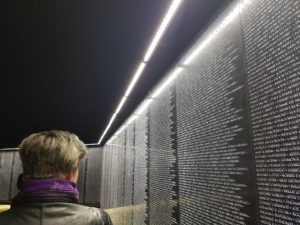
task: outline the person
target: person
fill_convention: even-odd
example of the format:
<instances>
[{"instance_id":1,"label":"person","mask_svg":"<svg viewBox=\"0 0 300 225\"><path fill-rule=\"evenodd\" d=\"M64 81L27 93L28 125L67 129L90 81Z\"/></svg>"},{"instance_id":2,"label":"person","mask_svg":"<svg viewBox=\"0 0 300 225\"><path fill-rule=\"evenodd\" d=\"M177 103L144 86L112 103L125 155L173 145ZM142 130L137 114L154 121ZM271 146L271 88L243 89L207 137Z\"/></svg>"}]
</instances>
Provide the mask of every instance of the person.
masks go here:
<instances>
[{"instance_id":1,"label":"person","mask_svg":"<svg viewBox=\"0 0 300 225\"><path fill-rule=\"evenodd\" d=\"M47 131L33 134L24 139L21 143L18 151L22 162L23 172L22 176L19 176L18 183L19 192L12 200L10 209L4 212L0 213L0 225L82 225L112 225L109 215L101 209L85 206L78 204L79 194L76 185L78 174L79 161L87 154L87 150L85 146L76 135L65 131Z\"/></svg>"}]
</instances>

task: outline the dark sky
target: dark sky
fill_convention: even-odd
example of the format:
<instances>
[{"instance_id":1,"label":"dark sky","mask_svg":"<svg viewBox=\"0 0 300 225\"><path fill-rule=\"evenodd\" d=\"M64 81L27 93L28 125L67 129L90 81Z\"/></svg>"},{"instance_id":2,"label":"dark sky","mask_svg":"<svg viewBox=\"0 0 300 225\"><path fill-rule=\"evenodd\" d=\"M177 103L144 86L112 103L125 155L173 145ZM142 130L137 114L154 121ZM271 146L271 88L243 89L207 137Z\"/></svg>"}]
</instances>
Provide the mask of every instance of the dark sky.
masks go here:
<instances>
[{"instance_id":1,"label":"dark sky","mask_svg":"<svg viewBox=\"0 0 300 225\"><path fill-rule=\"evenodd\" d=\"M1 29L0 42L0 105L0 148L16 147L23 138L31 133L46 130L54 129L67 130L75 133L86 143L94 143L98 141L139 63L142 59L147 48L171 1L167 0L90 0L72 1L60 0L30 1L10 0L0 2L0 25ZM107 137L125 120L153 86L187 49L194 40L216 15L216 11L223 7L225 0L184 0L177 14L152 57L136 87L132 92L130 100L123 109Z\"/></svg>"}]
</instances>

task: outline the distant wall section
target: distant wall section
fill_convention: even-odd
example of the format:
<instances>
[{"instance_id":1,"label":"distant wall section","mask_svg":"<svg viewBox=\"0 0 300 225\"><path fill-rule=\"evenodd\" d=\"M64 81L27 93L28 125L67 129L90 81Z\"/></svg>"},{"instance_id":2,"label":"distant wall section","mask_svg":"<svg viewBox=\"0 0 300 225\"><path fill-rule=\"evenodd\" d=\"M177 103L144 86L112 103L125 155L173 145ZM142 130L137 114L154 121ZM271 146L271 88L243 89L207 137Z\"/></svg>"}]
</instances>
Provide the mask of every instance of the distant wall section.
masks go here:
<instances>
[{"instance_id":1,"label":"distant wall section","mask_svg":"<svg viewBox=\"0 0 300 225\"><path fill-rule=\"evenodd\" d=\"M87 157L81 160L79 168L79 176L77 184L78 189L80 193L80 203L82 204L95 206L99 207L100 201L100 186L102 170L102 148L96 146L94 147L89 147ZM15 150L0 150L0 204L9 204L12 198L16 195L18 191L17 186L17 181L18 177L22 172L22 167L18 152Z\"/></svg>"}]
</instances>

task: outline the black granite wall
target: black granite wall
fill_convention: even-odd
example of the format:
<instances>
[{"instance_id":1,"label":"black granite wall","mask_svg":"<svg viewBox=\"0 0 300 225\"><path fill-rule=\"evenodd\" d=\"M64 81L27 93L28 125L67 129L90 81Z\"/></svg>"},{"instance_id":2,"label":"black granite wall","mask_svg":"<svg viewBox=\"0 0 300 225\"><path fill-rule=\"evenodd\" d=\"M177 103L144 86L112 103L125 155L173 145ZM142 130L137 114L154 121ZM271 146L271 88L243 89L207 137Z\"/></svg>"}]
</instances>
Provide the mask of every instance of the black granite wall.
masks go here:
<instances>
[{"instance_id":1,"label":"black granite wall","mask_svg":"<svg viewBox=\"0 0 300 225\"><path fill-rule=\"evenodd\" d=\"M226 224L230 225L241 224L300 224L300 96L300 2L296 0L238 0L232 2L200 36L191 47L143 102L152 101L141 114L138 108L123 126L104 147L104 168L106 176L101 183L104 208L116 208L125 206L124 219L120 224L129 225L156 224L181 225L194 224ZM118 195L118 205L107 204L115 195L107 195L108 192L118 188L113 186L121 181L112 181L116 176L124 180L124 195ZM176 68L181 70L172 82L158 95L153 94L171 75ZM110 163L116 159L119 163L112 169ZM125 142L118 137L125 136ZM122 170L124 175L120 176Z\"/></svg>"},{"instance_id":2,"label":"black granite wall","mask_svg":"<svg viewBox=\"0 0 300 225\"><path fill-rule=\"evenodd\" d=\"M97 205L107 209L117 209L118 217L118 224L131 225L181 225L211 224L228 225L243 224L247 225L268 224L300 224L300 60L300 2L296 0L237 0L228 5L207 30L202 32L191 47L142 103L151 102L142 112L137 109L121 128L102 149L89 149L89 157L81 162L78 186L81 193L81 203ZM16 191L15 184L17 175L20 171L20 162L16 153L7 151L0 153L0 200L7 203ZM179 67L180 71L159 95L155 94L158 89Z\"/></svg>"}]
</instances>

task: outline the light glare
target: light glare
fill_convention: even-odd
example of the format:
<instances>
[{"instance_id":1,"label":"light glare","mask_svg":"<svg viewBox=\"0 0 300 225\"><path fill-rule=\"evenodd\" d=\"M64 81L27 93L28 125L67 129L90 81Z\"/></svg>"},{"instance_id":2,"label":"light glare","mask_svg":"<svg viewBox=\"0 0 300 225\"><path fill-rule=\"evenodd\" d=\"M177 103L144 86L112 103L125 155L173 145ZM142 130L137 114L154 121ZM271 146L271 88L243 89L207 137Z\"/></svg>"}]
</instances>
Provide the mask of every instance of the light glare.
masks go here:
<instances>
[{"instance_id":1,"label":"light glare","mask_svg":"<svg viewBox=\"0 0 300 225\"><path fill-rule=\"evenodd\" d=\"M129 86L126 91L125 96L126 97L128 97L130 94L135 84L139 78L144 69L146 65L146 64L147 63L143 62L139 65L138 69L135 74Z\"/></svg>"},{"instance_id":2,"label":"light glare","mask_svg":"<svg viewBox=\"0 0 300 225\"><path fill-rule=\"evenodd\" d=\"M207 45L207 44L211 42L211 40L215 38L221 30L222 30L226 27L239 15L241 9L242 11L246 6L246 5L250 4L251 0L245 0L240 3L237 4L233 9L224 19L220 25L203 40L198 46L187 58L183 63L184 65L188 65Z\"/></svg>"},{"instance_id":3,"label":"light glare","mask_svg":"<svg viewBox=\"0 0 300 225\"><path fill-rule=\"evenodd\" d=\"M180 4L182 0L174 0L171 5L159 28L154 37L145 55L144 60L146 62L149 60L157 45L163 35L169 24Z\"/></svg>"},{"instance_id":4,"label":"light glare","mask_svg":"<svg viewBox=\"0 0 300 225\"><path fill-rule=\"evenodd\" d=\"M141 115L150 104L152 101L152 99L146 99L139 108L136 113L137 115Z\"/></svg>"},{"instance_id":5,"label":"light glare","mask_svg":"<svg viewBox=\"0 0 300 225\"><path fill-rule=\"evenodd\" d=\"M160 85L152 95L152 96L150 97L155 98L170 84L177 76L183 69L182 67L177 67L171 75Z\"/></svg>"},{"instance_id":6,"label":"light glare","mask_svg":"<svg viewBox=\"0 0 300 225\"><path fill-rule=\"evenodd\" d=\"M121 101L116 110L115 114L118 114L119 113L127 98L124 96L123 97Z\"/></svg>"},{"instance_id":7,"label":"light glare","mask_svg":"<svg viewBox=\"0 0 300 225\"><path fill-rule=\"evenodd\" d=\"M108 130L111 126L117 114L119 113L123 106L127 98L130 94L135 85L142 73L147 63L155 49L156 48L159 41L163 35L175 13L180 5L181 1L183 0L173 0L173 1L169 9L153 39L145 55L144 60L139 66L124 95L115 112L106 128L101 137L98 143L99 144L100 144L106 134ZM132 122L135 118L136 117L132 117L129 121Z\"/></svg>"},{"instance_id":8,"label":"light glare","mask_svg":"<svg viewBox=\"0 0 300 225\"><path fill-rule=\"evenodd\" d=\"M127 123L127 125L131 124L137 117L138 116L134 114L134 115L131 116Z\"/></svg>"}]
</instances>

